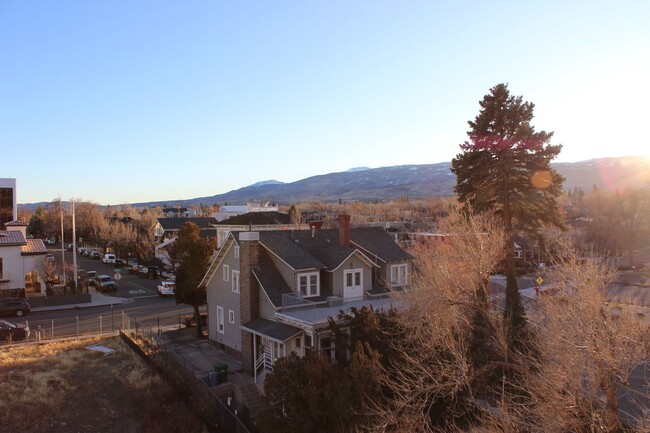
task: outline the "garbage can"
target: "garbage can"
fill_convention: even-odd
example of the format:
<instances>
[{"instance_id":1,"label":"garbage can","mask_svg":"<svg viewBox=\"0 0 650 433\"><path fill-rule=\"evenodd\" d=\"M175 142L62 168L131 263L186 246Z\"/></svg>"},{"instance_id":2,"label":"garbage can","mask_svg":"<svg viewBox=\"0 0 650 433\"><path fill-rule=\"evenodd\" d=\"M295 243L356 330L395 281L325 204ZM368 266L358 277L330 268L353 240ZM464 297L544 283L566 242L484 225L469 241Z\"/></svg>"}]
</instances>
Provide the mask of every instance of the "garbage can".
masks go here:
<instances>
[{"instance_id":1,"label":"garbage can","mask_svg":"<svg viewBox=\"0 0 650 433\"><path fill-rule=\"evenodd\" d=\"M208 383L210 387L218 385L218 376L217 378L218 373L215 371L211 371L208 375Z\"/></svg>"},{"instance_id":2,"label":"garbage can","mask_svg":"<svg viewBox=\"0 0 650 433\"><path fill-rule=\"evenodd\" d=\"M214 369L217 374L217 380L219 384L227 382L228 370L228 364L224 363L215 363L214 365Z\"/></svg>"}]
</instances>

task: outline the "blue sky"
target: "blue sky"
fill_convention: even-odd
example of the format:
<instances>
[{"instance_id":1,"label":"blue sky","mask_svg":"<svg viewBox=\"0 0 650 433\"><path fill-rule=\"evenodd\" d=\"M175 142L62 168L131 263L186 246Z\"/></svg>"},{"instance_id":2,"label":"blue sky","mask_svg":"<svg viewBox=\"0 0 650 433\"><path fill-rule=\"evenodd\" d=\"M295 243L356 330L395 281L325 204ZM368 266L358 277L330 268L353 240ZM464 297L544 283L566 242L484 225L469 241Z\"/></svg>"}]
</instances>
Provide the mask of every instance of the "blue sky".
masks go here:
<instances>
[{"instance_id":1,"label":"blue sky","mask_svg":"<svg viewBox=\"0 0 650 433\"><path fill-rule=\"evenodd\" d=\"M650 93L650 1L448 1L291 1L41 1L1 0L0 5L0 177L17 177L19 203L49 201L57 197L83 199L105 204L182 199L213 195L272 178L286 182L361 166L371 167L451 161L466 137L467 122L478 114L478 102L496 83L507 82L512 93L536 104L536 128L555 132L553 143L564 145L559 161L576 161L598 157L650 154L647 130Z\"/></svg>"}]
</instances>

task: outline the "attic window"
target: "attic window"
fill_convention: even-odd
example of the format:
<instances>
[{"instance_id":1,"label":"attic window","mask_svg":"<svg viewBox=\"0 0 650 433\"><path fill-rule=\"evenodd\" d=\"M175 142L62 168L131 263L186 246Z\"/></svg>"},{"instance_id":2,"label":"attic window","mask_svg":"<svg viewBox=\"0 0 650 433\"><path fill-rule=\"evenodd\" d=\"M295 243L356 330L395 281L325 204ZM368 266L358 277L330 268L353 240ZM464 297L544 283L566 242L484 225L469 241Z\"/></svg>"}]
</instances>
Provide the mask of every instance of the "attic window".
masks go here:
<instances>
[{"instance_id":1,"label":"attic window","mask_svg":"<svg viewBox=\"0 0 650 433\"><path fill-rule=\"evenodd\" d=\"M313 273L298 274L298 287L299 293L306 297L319 296L320 292L319 281L319 272L311 272Z\"/></svg>"}]
</instances>

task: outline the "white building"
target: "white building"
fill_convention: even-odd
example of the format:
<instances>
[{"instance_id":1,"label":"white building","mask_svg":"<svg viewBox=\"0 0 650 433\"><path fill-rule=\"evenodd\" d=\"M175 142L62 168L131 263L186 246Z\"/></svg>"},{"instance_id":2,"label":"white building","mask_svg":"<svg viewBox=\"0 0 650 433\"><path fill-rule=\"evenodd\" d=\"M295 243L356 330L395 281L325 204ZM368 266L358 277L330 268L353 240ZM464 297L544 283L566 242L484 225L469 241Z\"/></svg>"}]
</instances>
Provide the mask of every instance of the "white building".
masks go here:
<instances>
[{"instance_id":1,"label":"white building","mask_svg":"<svg viewBox=\"0 0 650 433\"><path fill-rule=\"evenodd\" d=\"M212 214L213 218L220 222L231 217L253 212L278 212L278 206L272 206L268 203L254 202L250 202L245 205L225 205L220 207L219 211Z\"/></svg>"}]
</instances>

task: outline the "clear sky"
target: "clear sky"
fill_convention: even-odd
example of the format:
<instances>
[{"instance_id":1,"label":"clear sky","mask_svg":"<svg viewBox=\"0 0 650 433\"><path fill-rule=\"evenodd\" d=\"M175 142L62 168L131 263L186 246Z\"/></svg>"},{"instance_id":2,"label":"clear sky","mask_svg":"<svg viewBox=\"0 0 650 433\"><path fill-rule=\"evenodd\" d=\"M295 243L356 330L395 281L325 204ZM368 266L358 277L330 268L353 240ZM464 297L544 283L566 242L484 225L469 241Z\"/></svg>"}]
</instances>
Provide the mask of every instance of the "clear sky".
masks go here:
<instances>
[{"instance_id":1,"label":"clear sky","mask_svg":"<svg viewBox=\"0 0 650 433\"><path fill-rule=\"evenodd\" d=\"M182 199L213 195L272 178L286 182L361 166L374 167L451 161L466 137L467 121L478 115L478 102L496 83L507 82L512 93L536 104L535 128L556 132L552 143L564 145L559 161L576 161L599 157L650 154L648 133L650 90L650 1L377 1L162 1L113 0L45 1L0 0L0 177L17 177L19 203L75 198L109 204Z\"/></svg>"}]
</instances>

